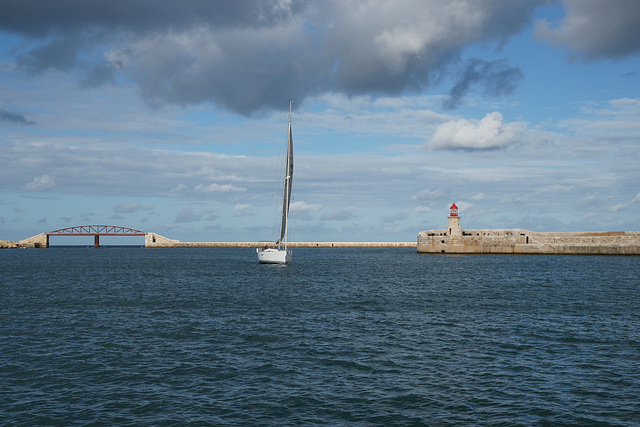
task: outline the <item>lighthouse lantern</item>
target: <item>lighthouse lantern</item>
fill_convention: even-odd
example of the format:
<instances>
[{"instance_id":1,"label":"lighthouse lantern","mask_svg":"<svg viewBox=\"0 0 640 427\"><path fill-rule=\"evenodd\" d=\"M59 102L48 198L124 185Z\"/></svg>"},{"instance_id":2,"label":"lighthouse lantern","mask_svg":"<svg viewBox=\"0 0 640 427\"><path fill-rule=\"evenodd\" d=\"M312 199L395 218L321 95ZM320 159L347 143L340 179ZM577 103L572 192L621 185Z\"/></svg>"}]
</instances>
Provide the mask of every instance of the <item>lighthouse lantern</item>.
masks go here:
<instances>
[{"instance_id":1,"label":"lighthouse lantern","mask_svg":"<svg viewBox=\"0 0 640 427\"><path fill-rule=\"evenodd\" d=\"M458 208L456 204L454 202L450 208L450 217L458 217Z\"/></svg>"}]
</instances>

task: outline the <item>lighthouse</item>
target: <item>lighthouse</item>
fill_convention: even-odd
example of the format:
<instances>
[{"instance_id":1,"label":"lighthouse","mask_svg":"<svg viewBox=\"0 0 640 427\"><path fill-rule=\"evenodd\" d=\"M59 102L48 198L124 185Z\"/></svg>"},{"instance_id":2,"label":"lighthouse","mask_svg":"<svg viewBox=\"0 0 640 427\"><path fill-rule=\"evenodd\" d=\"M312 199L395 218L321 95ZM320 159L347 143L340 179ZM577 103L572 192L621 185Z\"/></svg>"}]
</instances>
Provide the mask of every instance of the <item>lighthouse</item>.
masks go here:
<instances>
[{"instance_id":1,"label":"lighthouse","mask_svg":"<svg viewBox=\"0 0 640 427\"><path fill-rule=\"evenodd\" d=\"M454 201L450 208L450 213L448 219L448 226L449 236L462 236L462 231L460 223L460 218L457 206Z\"/></svg>"}]
</instances>

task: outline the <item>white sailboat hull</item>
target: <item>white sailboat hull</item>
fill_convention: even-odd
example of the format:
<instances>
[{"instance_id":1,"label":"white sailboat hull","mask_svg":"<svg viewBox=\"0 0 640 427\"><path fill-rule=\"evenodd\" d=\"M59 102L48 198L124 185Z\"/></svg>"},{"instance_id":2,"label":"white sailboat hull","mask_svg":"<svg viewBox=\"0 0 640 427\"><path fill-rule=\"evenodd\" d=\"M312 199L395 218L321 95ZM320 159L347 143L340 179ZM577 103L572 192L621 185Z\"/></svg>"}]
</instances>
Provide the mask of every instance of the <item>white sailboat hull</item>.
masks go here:
<instances>
[{"instance_id":1,"label":"white sailboat hull","mask_svg":"<svg viewBox=\"0 0 640 427\"><path fill-rule=\"evenodd\" d=\"M271 248L265 249L257 249L258 259L260 263L269 264L285 264L291 262L292 256L292 251L283 249Z\"/></svg>"}]
</instances>

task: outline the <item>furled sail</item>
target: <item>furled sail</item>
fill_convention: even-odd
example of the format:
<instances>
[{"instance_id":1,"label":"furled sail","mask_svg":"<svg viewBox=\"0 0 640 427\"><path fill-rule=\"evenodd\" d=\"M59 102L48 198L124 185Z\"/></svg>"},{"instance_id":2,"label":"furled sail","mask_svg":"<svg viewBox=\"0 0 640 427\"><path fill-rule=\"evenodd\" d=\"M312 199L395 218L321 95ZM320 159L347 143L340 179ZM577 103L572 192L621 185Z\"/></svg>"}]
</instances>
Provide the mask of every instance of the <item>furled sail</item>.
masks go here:
<instances>
[{"instance_id":1,"label":"furled sail","mask_svg":"<svg viewBox=\"0 0 640 427\"><path fill-rule=\"evenodd\" d=\"M282 217L280 235L277 243L280 244L284 238L287 230L287 226L292 190L293 168L293 143L291 123L291 107L292 101L290 101L290 110L288 131L288 135L286 159L283 200Z\"/></svg>"}]
</instances>

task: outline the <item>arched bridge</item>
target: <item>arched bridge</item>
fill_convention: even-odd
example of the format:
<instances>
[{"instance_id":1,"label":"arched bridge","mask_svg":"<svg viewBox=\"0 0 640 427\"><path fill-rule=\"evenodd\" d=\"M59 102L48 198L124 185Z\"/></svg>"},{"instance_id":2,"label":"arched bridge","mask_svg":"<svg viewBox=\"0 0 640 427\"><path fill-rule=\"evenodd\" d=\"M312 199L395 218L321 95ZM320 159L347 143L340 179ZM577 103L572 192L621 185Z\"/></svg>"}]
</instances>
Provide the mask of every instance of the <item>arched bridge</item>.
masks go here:
<instances>
[{"instance_id":1,"label":"arched bridge","mask_svg":"<svg viewBox=\"0 0 640 427\"><path fill-rule=\"evenodd\" d=\"M49 236L83 236L94 235L94 246L99 248L99 236L144 236L148 233L142 231L126 227L105 225L85 225L83 226L76 226L60 229L45 233L46 237L46 247L48 247Z\"/></svg>"}]
</instances>

